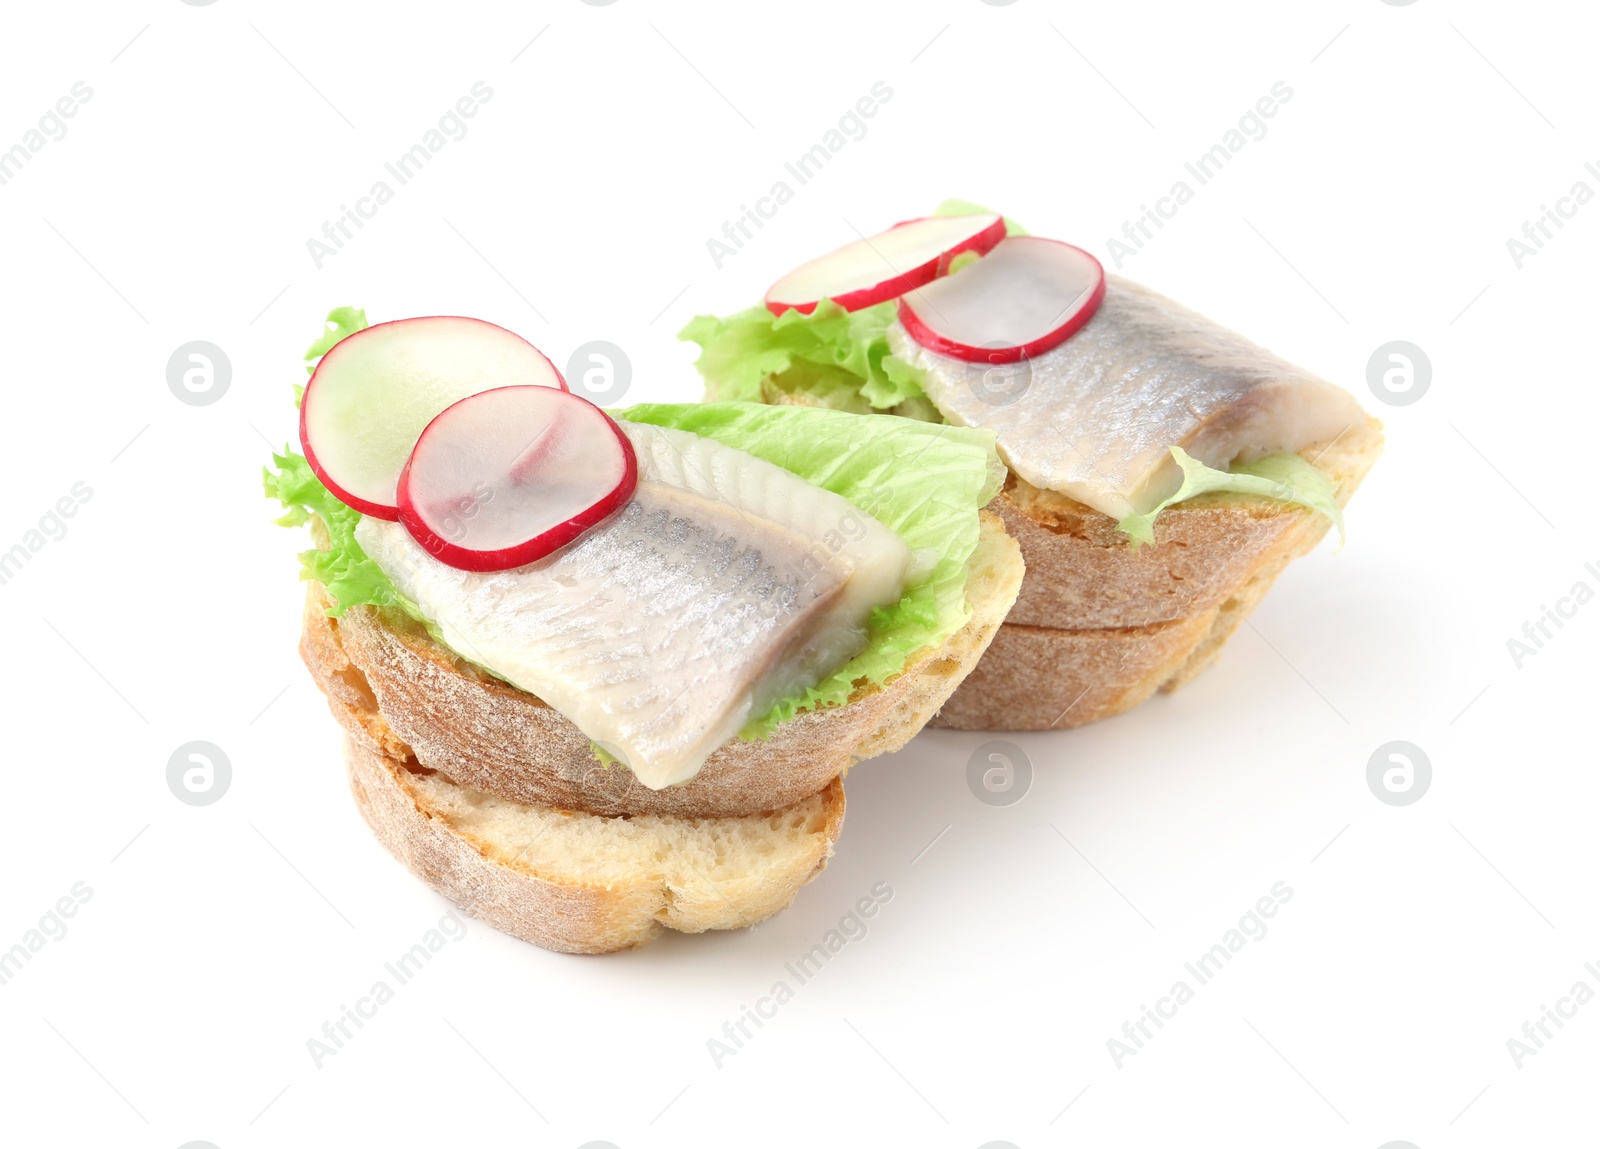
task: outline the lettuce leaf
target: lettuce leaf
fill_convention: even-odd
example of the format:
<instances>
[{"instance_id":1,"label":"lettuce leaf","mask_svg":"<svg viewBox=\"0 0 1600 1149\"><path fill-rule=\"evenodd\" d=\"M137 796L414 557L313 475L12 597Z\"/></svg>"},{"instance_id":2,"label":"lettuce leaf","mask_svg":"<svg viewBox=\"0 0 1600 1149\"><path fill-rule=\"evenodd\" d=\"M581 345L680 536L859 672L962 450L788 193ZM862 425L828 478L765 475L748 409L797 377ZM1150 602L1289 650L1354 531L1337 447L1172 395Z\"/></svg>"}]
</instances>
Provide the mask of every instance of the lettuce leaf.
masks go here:
<instances>
[{"instance_id":1,"label":"lettuce leaf","mask_svg":"<svg viewBox=\"0 0 1600 1149\"><path fill-rule=\"evenodd\" d=\"M1005 472L995 453L993 433L890 416L871 417L816 408L726 402L705 404L642 404L616 413L619 418L689 431L761 457L841 496L897 532L917 556L916 573L899 603L872 613L865 651L800 697L785 700L747 725L741 737L760 738L799 711L842 704L863 684L879 685L901 670L910 654L925 646L944 642L971 617L966 600L966 564L978 544L978 511L1000 490Z\"/></svg>"},{"instance_id":2,"label":"lettuce leaf","mask_svg":"<svg viewBox=\"0 0 1600 1149\"><path fill-rule=\"evenodd\" d=\"M369 326L364 309L346 306L332 309L326 317L323 333L308 348L303 357L308 363L306 369L309 376L314 370L316 361L342 339Z\"/></svg>"},{"instance_id":3,"label":"lettuce leaf","mask_svg":"<svg viewBox=\"0 0 1600 1149\"><path fill-rule=\"evenodd\" d=\"M315 548L300 553L302 580L315 580L324 586L335 603L328 613L337 618L354 605L397 606L421 621L420 611L396 589L380 567L365 555L353 537L361 515L334 496L322 483L303 456L286 446L284 452L272 455L273 469L263 469L264 494L282 504L286 512L274 522L292 528L320 518L330 543L326 549ZM328 313L322 335L305 352L308 373L315 369L315 362L340 340L369 326L363 309L339 306ZM297 407L303 395L303 385L294 389Z\"/></svg>"},{"instance_id":4,"label":"lettuce leaf","mask_svg":"<svg viewBox=\"0 0 1600 1149\"><path fill-rule=\"evenodd\" d=\"M307 362L306 369L308 376L314 373L317 360L342 339L369 326L364 310L347 306L332 309L326 317L323 334L308 347L303 357ZM303 400L305 385L296 383L293 387L295 407L299 407Z\"/></svg>"},{"instance_id":5,"label":"lettuce leaf","mask_svg":"<svg viewBox=\"0 0 1600 1149\"><path fill-rule=\"evenodd\" d=\"M1176 445L1169 452L1182 470L1184 477L1179 489L1148 513L1127 516L1117 524L1119 530L1128 535L1132 548L1154 541L1153 525L1157 516L1168 507L1203 494L1215 492L1262 496L1298 504L1325 515L1338 527L1342 543L1344 536L1344 520L1332 482L1299 454L1277 454L1249 463L1235 465L1231 471L1220 471L1200 463Z\"/></svg>"},{"instance_id":6,"label":"lettuce leaf","mask_svg":"<svg viewBox=\"0 0 1600 1149\"><path fill-rule=\"evenodd\" d=\"M287 448L281 453L273 453L274 468L263 471L263 483L266 496L278 500L287 510L275 523L284 526L300 526L316 516L324 524L330 543L328 549L311 549L300 553L302 580L315 580L324 586L335 603L328 613L337 618L353 605L398 606L417 619L422 618L418 609L400 594L378 565L364 554L353 536L361 515L336 498L319 480L303 456Z\"/></svg>"},{"instance_id":7,"label":"lettuce leaf","mask_svg":"<svg viewBox=\"0 0 1600 1149\"><path fill-rule=\"evenodd\" d=\"M724 318L708 315L697 316L679 332L679 339L698 343L703 351L695 364L707 384L707 401L762 401L765 380L796 371L785 383L791 389L804 390L823 405L841 389L865 400L869 410L886 410L908 400L923 397L919 371L890 354L885 332L896 316L893 301L850 312L825 299L808 316L792 309L776 317L762 304Z\"/></svg>"}]
</instances>

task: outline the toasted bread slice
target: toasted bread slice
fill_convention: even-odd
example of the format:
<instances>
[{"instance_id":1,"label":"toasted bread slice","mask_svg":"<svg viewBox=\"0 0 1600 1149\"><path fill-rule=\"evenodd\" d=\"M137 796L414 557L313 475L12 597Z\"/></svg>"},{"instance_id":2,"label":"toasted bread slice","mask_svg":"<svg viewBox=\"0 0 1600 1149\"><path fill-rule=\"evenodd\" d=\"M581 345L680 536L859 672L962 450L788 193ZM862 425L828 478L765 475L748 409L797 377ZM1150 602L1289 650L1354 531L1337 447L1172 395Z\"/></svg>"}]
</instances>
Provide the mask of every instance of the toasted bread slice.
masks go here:
<instances>
[{"instance_id":1,"label":"toasted bread slice","mask_svg":"<svg viewBox=\"0 0 1600 1149\"><path fill-rule=\"evenodd\" d=\"M461 784L518 803L610 816L652 814L690 818L733 817L786 808L826 788L856 761L898 749L917 733L979 660L1014 601L1023 578L1022 558L995 515L982 513L979 544L968 564L969 622L941 646L917 651L899 674L880 686L862 685L848 704L799 714L761 741L732 741L713 753L700 773L687 783L654 792L638 783L625 767L601 765L587 737L565 717L533 695L484 674L430 639L420 626L392 612L355 607L338 619L327 617L328 600L316 583L310 585L301 644L302 657L346 730L398 761L412 760Z\"/></svg>"},{"instance_id":2,"label":"toasted bread slice","mask_svg":"<svg viewBox=\"0 0 1600 1149\"><path fill-rule=\"evenodd\" d=\"M1012 477L991 506L1020 545L1028 570L1016 604L986 655L945 706L934 724L961 729L1032 730L1077 726L1131 709L1159 690L1172 691L1204 670L1290 562L1314 548L1331 526L1324 516L1291 504L1266 499L1219 495L1203 496L1165 510L1155 522L1156 542L1134 550L1108 517L1058 493L1040 490ZM1383 442L1381 423L1371 417L1329 445L1304 453L1335 484L1340 505L1346 504L1380 454Z\"/></svg>"},{"instance_id":3,"label":"toasted bread slice","mask_svg":"<svg viewBox=\"0 0 1600 1149\"><path fill-rule=\"evenodd\" d=\"M570 953L604 953L646 944L664 928L693 932L749 926L790 905L800 887L823 869L842 826L845 804L842 784L835 778L817 793L775 812L724 818L687 818L659 815L608 817L519 804L459 784L388 752L376 742L354 734L345 742L350 784L363 817L386 848L419 877L468 912L504 932L549 949Z\"/></svg>"}]
</instances>

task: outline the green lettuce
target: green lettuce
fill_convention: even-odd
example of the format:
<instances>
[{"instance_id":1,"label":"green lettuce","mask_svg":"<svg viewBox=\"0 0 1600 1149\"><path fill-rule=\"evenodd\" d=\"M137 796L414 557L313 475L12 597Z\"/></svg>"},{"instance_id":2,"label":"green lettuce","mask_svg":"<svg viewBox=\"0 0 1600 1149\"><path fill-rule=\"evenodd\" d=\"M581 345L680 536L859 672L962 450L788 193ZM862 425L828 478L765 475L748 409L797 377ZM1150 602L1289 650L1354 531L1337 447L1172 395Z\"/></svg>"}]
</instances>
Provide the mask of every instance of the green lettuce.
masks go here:
<instances>
[{"instance_id":1,"label":"green lettuce","mask_svg":"<svg viewBox=\"0 0 1600 1149\"><path fill-rule=\"evenodd\" d=\"M708 401L762 401L764 381L781 375L780 388L804 392L822 404L861 411L887 409L923 396L919 371L890 354L886 333L896 314L893 301L850 312L825 299L808 315L792 309L776 317L762 304L723 318L707 315L696 316L679 334L680 339L700 344L701 354L696 365L706 382Z\"/></svg>"},{"instance_id":2,"label":"green lettuce","mask_svg":"<svg viewBox=\"0 0 1600 1149\"><path fill-rule=\"evenodd\" d=\"M369 326L364 309L346 306L332 309L326 317L322 334L308 347L303 357L308 363L307 374L313 373L316 361L342 339Z\"/></svg>"},{"instance_id":3,"label":"green lettuce","mask_svg":"<svg viewBox=\"0 0 1600 1149\"><path fill-rule=\"evenodd\" d=\"M307 361L306 370L309 376L315 371L316 361L342 339L369 326L364 310L347 306L333 309L327 314L322 335L308 347L303 357ZM303 398L305 385L296 383L293 388L295 404L299 406Z\"/></svg>"},{"instance_id":4,"label":"green lettuce","mask_svg":"<svg viewBox=\"0 0 1600 1149\"><path fill-rule=\"evenodd\" d=\"M1220 471L1197 461L1176 445L1168 449L1182 470L1184 478L1178 490L1148 513L1127 516L1116 525L1127 536L1134 548L1154 540L1153 526L1157 516L1168 507L1206 493L1227 493L1267 497L1304 506L1325 515L1338 527L1342 542L1344 535L1344 522L1334 486L1327 476L1298 454L1276 454L1248 463L1235 465L1230 471Z\"/></svg>"},{"instance_id":5,"label":"green lettuce","mask_svg":"<svg viewBox=\"0 0 1600 1149\"><path fill-rule=\"evenodd\" d=\"M272 454L273 467L262 470L265 496L276 500L286 509L275 523L292 528L320 518L330 543L326 549L315 548L300 553L301 579L321 582L334 602L329 614L337 618L354 605L398 606L420 620L419 610L399 593L378 565L367 557L356 542L353 533L362 516L337 498L322 483L303 456L286 446L283 452ZM348 306L334 309L327 314L322 334L305 352L308 374L314 370L316 361L342 339L369 326L364 310ZM296 407L300 403L305 388L295 386Z\"/></svg>"},{"instance_id":6,"label":"green lettuce","mask_svg":"<svg viewBox=\"0 0 1600 1149\"><path fill-rule=\"evenodd\" d=\"M868 643L865 651L800 697L786 699L747 725L741 736L756 739L800 711L842 704L863 684L881 684L904 667L908 655L925 646L943 643L971 617L966 598L966 564L978 544L978 511L1000 490L1004 477L992 433L890 416L869 417L819 408L723 402L704 404L646 404L616 412L619 418L692 432L761 457L843 497L899 534L916 555L916 573L898 604L875 611L868 623Z\"/></svg>"},{"instance_id":7,"label":"green lettuce","mask_svg":"<svg viewBox=\"0 0 1600 1149\"><path fill-rule=\"evenodd\" d=\"M338 617L354 605L398 606L420 619L419 611L399 593L378 565L364 554L353 536L361 515L342 502L323 485L302 455L287 448L272 455L273 468L263 470L265 495L282 503L286 512L274 522L285 527L299 526L319 517L330 541L327 549L314 548L300 553L301 579L321 582L334 602L328 614Z\"/></svg>"}]
</instances>

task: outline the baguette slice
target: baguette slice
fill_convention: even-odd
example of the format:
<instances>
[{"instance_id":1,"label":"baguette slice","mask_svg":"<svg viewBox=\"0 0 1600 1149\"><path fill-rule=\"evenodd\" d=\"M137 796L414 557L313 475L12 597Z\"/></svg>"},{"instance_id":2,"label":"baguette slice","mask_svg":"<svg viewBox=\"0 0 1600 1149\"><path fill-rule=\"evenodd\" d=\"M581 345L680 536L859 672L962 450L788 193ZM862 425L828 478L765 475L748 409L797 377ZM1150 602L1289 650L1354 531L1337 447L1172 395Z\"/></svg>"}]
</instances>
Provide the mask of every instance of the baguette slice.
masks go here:
<instances>
[{"instance_id":1,"label":"baguette slice","mask_svg":"<svg viewBox=\"0 0 1600 1149\"><path fill-rule=\"evenodd\" d=\"M1203 496L1165 510L1155 522L1155 542L1133 551L1110 518L1063 495L1034 488L1013 476L991 506L1018 541L1028 569L1018 601L984 657L944 707L933 725L975 730L1034 730L1075 727L1126 711L1160 691L1169 692L1190 681L1215 661L1223 646L1291 562L1313 549L1329 530L1329 520L1313 511L1273 500L1221 495ZM1340 505L1346 504L1382 452L1382 424L1370 417L1328 446L1304 453L1335 484Z\"/></svg>"},{"instance_id":2,"label":"baguette slice","mask_svg":"<svg viewBox=\"0 0 1600 1149\"><path fill-rule=\"evenodd\" d=\"M988 506L1018 543L1027 570L1017 601L980 661L928 725L955 729L1018 731L1071 728L1119 714L1190 681L1213 663L1232 634L1267 593L1277 576L1295 559L1313 550L1332 524L1322 515L1278 500L1210 494L1170 507L1155 520L1155 542L1134 550L1113 519L1061 493L1037 488L1010 472L1004 489ZM1303 452L1335 485L1340 506L1345 506L1383 451L1382 423L1370 416L1330 444ZM776 404L819 405L807 393L787 391L770 378L763 388L763 401Z\"/></svg>"},{"instance_id":3,"label":"baguette slice","mask_svg":"<svg viewBox=\"0 0 1600 1149\"><path fill-rule=\"evenodd\" d=\"M994 514L980 514L980 541L968 564L969 622L942 645L915 652L901 672L881 686L862 685L848 704L799 714L759 742L732 741L714 752L701 772L687 783L657 791L643 787L624 766L602 766L578 727L538 698L480 672L429 638L420 626L394 613L354 607L337 620L325 614L330 602L317 584L310 584L301 643L301 655L345 729L399 761L411 760L469 787L520 803L604 815L666 814L681 817L731 817L785 808L824 789L857 761L899 749L921 729L979 660L1014 602L1024 574L1018 548Z\"/></svg>"},{"instance_id":4,"label":"baguette slice","mask_svg":"<svg viewBox=\"0 0 1600 1149\"><path fill-rule=\"evenodd\" d=\"M800 888L823 869L841 829L845 804L842 784L835 778L821 791L775 812L726 818L607 817L515 803L456 783L393 755L367 739L350 735L345 742L349 780L361 814L385 848L431 887L497 929L556 952L604 954L649 943L664 927L690 933L751 925L790 905Z\"/></svg>"}]
</instances>

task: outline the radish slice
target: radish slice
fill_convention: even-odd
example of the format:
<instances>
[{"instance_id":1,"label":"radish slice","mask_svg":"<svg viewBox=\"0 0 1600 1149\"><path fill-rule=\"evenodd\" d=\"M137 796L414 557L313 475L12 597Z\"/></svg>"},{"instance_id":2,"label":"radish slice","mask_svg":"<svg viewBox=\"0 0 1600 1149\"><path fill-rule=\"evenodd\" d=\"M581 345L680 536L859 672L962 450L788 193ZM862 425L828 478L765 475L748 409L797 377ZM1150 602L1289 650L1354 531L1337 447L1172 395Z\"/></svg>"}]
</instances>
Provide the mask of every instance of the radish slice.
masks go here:
<instances>
[{"instance_id":1,"label":"radish slice","mask_svg":"<svg viewBox=\"0 0 1600 1149\"><path fill-rule=\"evenodd\" d=\"M992 212L966 216L922 218L904 222L874 236L859 240L801 266L776 282L765 295L766 306L777 316L792 308L809 315L823 298L827 298L851 312L897 297L946 273L953 257L968 251L984 254L1005 238L1004 218Z\"/></svg>"},{"instance_id":2,"label":"radish slice","mask_svg":"<svg viewBox=\"0 0 1600 1149\"><path fill-rule=\"evenodd\" d=\"M1097 258L1077 247L1042 237L1018 236L1006 238L975 264L899 300L898 317L912 340L933 351L970 362L1009 363L1042 354L1066 340L1093 316L1105 294L1105 274Z\"/></svg>"},{"instance_id":3,"label":"radish slice","mask_svg":"<svg viewBox=\"0 0 1600 1149\"><path fill-rule=\"evenodd\" d=\"M398 485L399 522L435 558L458 569L481 572L504 570L536 561L561 548L620 508L631 497L638 477L634 448L615 422L595 404L568 392L541 386L516 386L483 391L452 404L425 427L400 475Z\"/></svg>"},{"instance_id":4,"label":"radish slice","mask_svg":"<svg viewBox=\"0 0 1600 1149\"><path fill-rule=\"evenodd\" d=\"M364 514L392 521L398 519L397 480L422 431L434 417L461 398L495 388L525 384L565 391L565 380L545 356L520 336L483 320L437 315L373 325L338 342L320 361L302 398L300 436L307 462L334 496Z\"/></svg>"}]
</instances>

